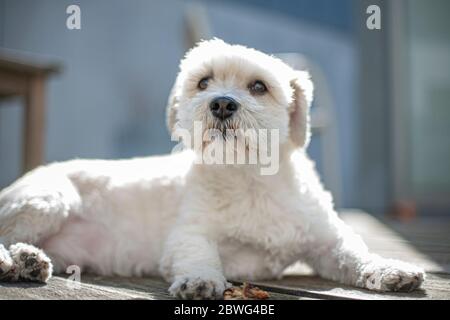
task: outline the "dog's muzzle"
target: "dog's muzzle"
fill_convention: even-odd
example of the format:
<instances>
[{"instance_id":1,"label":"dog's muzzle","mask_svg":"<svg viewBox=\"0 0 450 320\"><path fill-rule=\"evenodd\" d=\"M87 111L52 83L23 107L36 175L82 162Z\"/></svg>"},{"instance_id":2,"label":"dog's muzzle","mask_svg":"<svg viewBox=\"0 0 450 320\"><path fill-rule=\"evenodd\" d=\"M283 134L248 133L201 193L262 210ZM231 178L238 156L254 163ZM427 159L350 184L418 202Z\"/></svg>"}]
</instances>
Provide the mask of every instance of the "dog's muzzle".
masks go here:
<instances>
[{"instance_id":1,"label":"dog's muzzle","mask_svg":"<svg viewBox=\"0 0 450 320\"><path fill-rule=\"evenodd\" d=\"M211 102L209 106L212 114L214 117L219 119L223 121L224 120L232 116L234 112L238 110L239 106L239 103L237 102L232 98L224 96L214 98Z\"/></svg>"}]
</instances>

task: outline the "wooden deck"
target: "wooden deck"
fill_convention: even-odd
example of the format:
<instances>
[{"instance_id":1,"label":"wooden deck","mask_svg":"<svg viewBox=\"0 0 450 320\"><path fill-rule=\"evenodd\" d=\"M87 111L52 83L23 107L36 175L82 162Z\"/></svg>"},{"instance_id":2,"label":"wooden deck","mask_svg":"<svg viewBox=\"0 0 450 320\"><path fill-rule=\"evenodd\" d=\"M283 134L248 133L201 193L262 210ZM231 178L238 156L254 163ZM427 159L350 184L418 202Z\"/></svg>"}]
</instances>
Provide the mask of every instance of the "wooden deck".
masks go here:
<instances>
[{"instance_id":1,"label":"wooden deck","mask_svg":"<svg viewBox=\"0 0 450 320\"><path fill-rule=\"evenodd\" d=\"M365 213L354 211L345 211L341 216L348 223L362 236L372 251L391 258L396 258L415 263L425 268L427 272L427 277L422 290L417 290L411 293L393 293L383 294L341 285L337 283L321 279L313 275L307 267L298 265L287 270L286 275L282 280L255 283L259 286L269 291L272 299L446 299L450 299L450 219L444 220L421 220L410 223L403 224L390 221L380 221ZM52 277L47 285L31 283L0 283L0 299L172 299L167 293L168 284L157 278L118 278L100 277L92 275L82 275L80 289L70 289L67 284L66 275Z\"/></svg>"}]
</instances>

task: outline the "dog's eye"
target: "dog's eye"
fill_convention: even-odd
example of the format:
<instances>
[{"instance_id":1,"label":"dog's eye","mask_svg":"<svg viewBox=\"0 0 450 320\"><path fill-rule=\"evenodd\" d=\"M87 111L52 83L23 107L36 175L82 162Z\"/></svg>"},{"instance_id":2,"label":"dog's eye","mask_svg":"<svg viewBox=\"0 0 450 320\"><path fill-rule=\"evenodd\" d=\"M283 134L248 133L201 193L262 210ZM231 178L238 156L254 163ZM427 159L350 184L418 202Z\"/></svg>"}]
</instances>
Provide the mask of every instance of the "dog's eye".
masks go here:
<instances>
[{"instance_id":1,"label":"dog's eye","mask_svg":"<svg viewBox=\"0 0 450 320\"><path fill-rule=\"evenodd\" d=\"M203 78L199 81L198 86L198 87L200 90L204 90L208 87L209 77L204 77L206 78Z\"/></svg>"},{"instance_id":2,"label":"dog's eye","mask_svg":"<svg viewBox=\"0 0 450 320\"><path fill-rule=\"evenodd\" d=\"M252 94L256 94L261 95L267 92L267 88L265 84L261 81L257 80L249 85L249 89Z\"/></svg>"}]
</instances>

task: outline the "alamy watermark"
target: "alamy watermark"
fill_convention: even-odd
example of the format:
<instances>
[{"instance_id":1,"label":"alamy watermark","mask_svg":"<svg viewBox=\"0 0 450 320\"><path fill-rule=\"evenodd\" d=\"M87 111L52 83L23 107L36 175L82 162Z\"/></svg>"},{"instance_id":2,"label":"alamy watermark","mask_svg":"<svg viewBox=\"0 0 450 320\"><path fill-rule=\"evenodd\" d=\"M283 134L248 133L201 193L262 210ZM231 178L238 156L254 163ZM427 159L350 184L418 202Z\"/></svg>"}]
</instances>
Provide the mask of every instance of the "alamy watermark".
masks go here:
<instances>
[{"instance_id":1,"label":"alamy watermark","mask_svg":"<svg viewBox=\"0 0 450 320\"><path fill-rule=\"evenodd\" d=\"M66 274L70 274L70 275L66 280L66 286L71 289L80 289L81 287L81 268L77 265L69 265L66 270Z\"/></svg>"},{"instance_id":2,"label":"alamy watermark","mask_svg":"<svg viewBox=\"0 0 450 320\"><path fill-rule=\"evenodd\" d=\"M225 129L221 130L213 128L204 130L202 121L194 121L193 130L177 128L172 135L171 140L179 142L173 149L172 152L177 152L186 149L195 150L198 156L195 160L195 164L218 165L257 165L261 175L273 175L277 173L279 169L280 135L278 129Z\"/></svg>"},{"instance_id":3,"label":"alamy watermark","mask_svg":"<svg viewBox=\"0 0 450 320\"><path fill-rule=\"evenodd\" d=\"M70 15L66 18L66 25L67 29L72 30L81 30L81 9L79 5L71 4L66 9L66 14ZM381 30L381 8L377 5L369 5L366 10L366 12L369 16L367 18L366 23L366 27L370 30Z\"/></svg>"},{"instance_id":4,"label":"alamy watermark","mask_svg":"<svg viewBox=\"0 0 450 320\"><path fill-rule=\"evenodd\" d=\"M371 5L367 7L366 12L369 15L366 21L366 25L369 30L381 30L381 10L379 6L377 5Z\"/></svg>"},{"instance_id":5,"label":"alamy watermark","mask_svg":"<svg viewBox=\"0 0 450 320\"><path fill-rule=\"evenodd\" d=\"M81 28L81 10L79 6L77 5L69 5L66 9L66 13L69 15L66 20L66 25L67 29L72 30L80 30Z\"/></svg>"}]
</instances>

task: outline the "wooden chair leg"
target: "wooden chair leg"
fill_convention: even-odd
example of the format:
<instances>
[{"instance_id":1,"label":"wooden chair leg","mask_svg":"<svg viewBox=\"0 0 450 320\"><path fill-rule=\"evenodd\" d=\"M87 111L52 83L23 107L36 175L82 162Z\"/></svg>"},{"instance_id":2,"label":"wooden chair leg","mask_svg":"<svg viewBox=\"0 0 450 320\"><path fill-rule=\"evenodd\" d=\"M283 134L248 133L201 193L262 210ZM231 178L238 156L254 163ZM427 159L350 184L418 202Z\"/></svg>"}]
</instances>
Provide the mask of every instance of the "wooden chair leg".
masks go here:
<instances>
[{"instance_id":1,"label":"wooden chair leg","mask_svg":"<svg viewBox=\"0 0 450 320\"><path fill-rule=\"evenodd\" d=\"M24 140L23 161L23 171L26 172L42 164L44 159L45 117L45 80L44 76L35 76L30 79L28 90L25 100Z\"/></svg>"}]
</instances>

